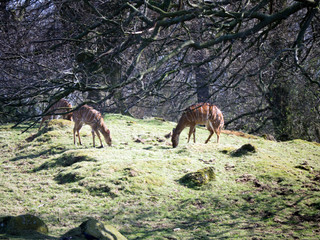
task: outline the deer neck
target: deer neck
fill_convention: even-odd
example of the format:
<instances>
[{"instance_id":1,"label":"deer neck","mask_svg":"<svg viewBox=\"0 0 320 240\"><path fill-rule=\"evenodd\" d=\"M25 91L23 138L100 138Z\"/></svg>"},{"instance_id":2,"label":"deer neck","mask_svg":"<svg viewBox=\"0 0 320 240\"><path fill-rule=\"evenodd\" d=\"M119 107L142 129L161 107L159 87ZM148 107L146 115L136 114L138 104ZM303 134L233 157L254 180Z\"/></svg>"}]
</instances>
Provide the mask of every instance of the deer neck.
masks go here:
<instances>
[{"instance_id":1,"label":"deer neck","mask_svg":"<svg viewBox=\"0 0 320 240\"><path fill-rule=\"evenodd\" d=\"M179 121L177 125L175 130L177 135L181 135L180 134L184 129L185 128L189 126L189 122L185 116L182 116Z\"/></svg>"}]
</instances>

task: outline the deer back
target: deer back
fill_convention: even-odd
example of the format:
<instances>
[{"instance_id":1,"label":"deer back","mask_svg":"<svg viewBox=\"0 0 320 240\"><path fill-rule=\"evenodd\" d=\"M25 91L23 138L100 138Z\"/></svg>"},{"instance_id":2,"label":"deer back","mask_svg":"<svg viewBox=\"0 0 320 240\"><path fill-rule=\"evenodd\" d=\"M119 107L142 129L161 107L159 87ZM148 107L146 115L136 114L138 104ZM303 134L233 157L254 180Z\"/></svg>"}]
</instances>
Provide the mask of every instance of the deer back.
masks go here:
<instances>
[{"instance_id":1,"label":"deer back","mask_svg":"<svg viewBox=\"0 0 320 240\"><path fill-rule=\"evenodd\" d=\"M58 104L57 109L59 109L59 113L64 113L70 111L72 109L72 105L66 100L65 99L61 99L57 104ZM64 120L65 119L70 120L72 119L72 115L74 114L70 113L67 113L69 114L63 115Z\"/></svg>"},{"instance_id":2,"label":"deer back","mask_svg":"<svg viewBox=\"0 0 320 240\"><path fill-rule=\"evenodd\" d=\"M73 112L73 115L74 121L79 123L79 122L90 125L90 126L95 127L101 126L101 119L103 120L100 112L87 105L84 105L80 107L80 108Z\"/></svg>"},{"instance_id":3,"label":"deer back","mask_svg":"<svg viewBox=\"0 0 320 240\"><path fill-rule=\"evenodd\" d=\"M207 124L209 120L210 121L214 127L218 128L221 124L223 121L223 116L221 111L214 105L212 105L208 103L198 103L187 108L184 112L181 118L181 120L186 123L184 124L187 126L201 124Z\"/></svg>"},{"instance_id":4,"label":"deer back","mask_svg":"<svg viewBox=\"0 0 320 240\"><path fill-rule=\"evenodd\" d=\"M64 99L60 99L59 101L54 104L48 109L47 114L49 115L46 115L42 118L47 119L48 119L52 117L53 115L62 114L71 110L72 109L72 105L66 100ZM71 113L61 116L65 119L71 120L72 118L72 113Z\"/></svg>"}]
</instances>

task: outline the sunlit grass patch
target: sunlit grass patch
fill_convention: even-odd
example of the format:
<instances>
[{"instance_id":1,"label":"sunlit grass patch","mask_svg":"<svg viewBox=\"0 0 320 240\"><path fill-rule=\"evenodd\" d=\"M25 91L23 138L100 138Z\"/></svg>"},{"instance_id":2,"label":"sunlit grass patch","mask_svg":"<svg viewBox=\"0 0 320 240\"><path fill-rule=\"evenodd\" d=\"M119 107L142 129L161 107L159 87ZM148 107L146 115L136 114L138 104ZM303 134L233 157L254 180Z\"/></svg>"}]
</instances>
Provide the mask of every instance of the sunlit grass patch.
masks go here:
<instances>
[{"instance_id":1,"label":"sunlit grass patch","mask_svg":"<svg viewBox=\"0 0 320 240\"><path fill-rule=\"evenodd\" d=\"M94 217L112 224L129 239L163 239L167 238L180 239L212 239L216 238L249 239L271 239L275 236L287 238L294 236L309 238L318 225L320 165L319 161L320 149L318 145L304 141L276 142L241 134L222 134L218 145L215 134L208 144L204 143L209 133L204 127L197 127L195 144L192 139L187 144L187 129L181 133L179 147L172 149L170 138L164 138L176 124L158 119L137 119L117 114L106 114L105 119L106 125L110 130L113 141L113 147L93 148L92 143L91 128L85 125L80 131L83 146L73 144L73 122L63 120L50 122L48 127L38 132L36 127L21 135L21 129L11 129L11 125L0 126L1 170L0 187L1 197L0 215L15 215L31 213L41 217L47 223L53 236L59 236L89 217ZM196 189L189 188L178 182L184 175L209 167L214 168L215 179ZM247 144L257 147L255 151L235 157L231 153ZM310 167L310 171L295 167L300 165ZM29 136L32 141L25 141Z\"/></svg>"},{"instance_id":2,"label":"sunlit grass patch","mask_svg":"<svg viewBox=\"0 0 320 240\"><path fill-rule=\"evenodd\" d=\"M49 122L47 127L50 131L54 130L58 130L65 129L69 130L73 127L74 123L72 121L61 119L54 119L50 121Z\"/></svg>"}]
</instances>

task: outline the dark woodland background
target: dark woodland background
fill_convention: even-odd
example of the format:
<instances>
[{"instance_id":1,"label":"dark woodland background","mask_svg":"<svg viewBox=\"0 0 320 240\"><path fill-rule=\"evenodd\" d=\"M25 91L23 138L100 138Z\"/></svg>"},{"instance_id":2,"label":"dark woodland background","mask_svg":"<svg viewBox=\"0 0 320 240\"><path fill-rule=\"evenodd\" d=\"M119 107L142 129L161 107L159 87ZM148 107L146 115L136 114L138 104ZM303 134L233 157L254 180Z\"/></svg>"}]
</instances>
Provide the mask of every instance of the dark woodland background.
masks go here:
<instances>
[{"instance_id":1,"label":"dark woodland background","mask_svg":"<svg viewBox=\"0 0 320 240\"><path fill-rule=\"evenodd\" d=\"M320 142L320 23L319 0L203 0L134 0L130 1L72 0L1 0L0 5L0 123L29 121L36 124L44 111L61 98L66 98L74 105L88 103L104 113L119 113L132 115L139 118L154 116L176 121L186 107L197 102L212 102L223 111L227 128L258 134L273 134L279 141L297 138Z\"/></svg>"}]
</instances>

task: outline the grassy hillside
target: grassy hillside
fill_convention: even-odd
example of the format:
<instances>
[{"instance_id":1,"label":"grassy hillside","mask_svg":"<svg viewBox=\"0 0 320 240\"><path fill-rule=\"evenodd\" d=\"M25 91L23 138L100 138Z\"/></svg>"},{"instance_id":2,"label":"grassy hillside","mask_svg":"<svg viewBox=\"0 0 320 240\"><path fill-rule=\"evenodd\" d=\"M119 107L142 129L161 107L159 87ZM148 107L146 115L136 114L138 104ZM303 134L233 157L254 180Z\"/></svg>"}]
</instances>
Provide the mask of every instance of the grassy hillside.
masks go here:
<instances>
[{"instance_id":1,"label":"grassy hillside","mask_svg":"<svg viewBox=\"0 0 320 240\"><path fill-rule=\"evenodd\" d=\"M86 125L81 131L83 146L74 146L72 136L73 123L63 120L54 120L38 134L36 127L28 133L21 134L22 127L13 130L11 125L0 125L0 216L30 213L38 216L46 222L52 236L58 237L70 229L77 226L89 216L114 226L129 239L315 239L319 239L320 229L320 148L318 144L297 140L286 142L274 142L255 137L234 135L230 132L222 134L220 144L216 144L215 135L208 144L204 144L209 132L201 127L197 128L197 143L186 143L187 131L182 132L179 147L172 149L170 139L163 138L176 124L156 119L139 120L119 115L106 115L105 120L111 132L114 146L101 149L92 148L91 129ZM216 180L198 189L189 188L179 183L179 179L186 174L208 166L215 166ZM235 150L248 143L256 147L256 153L234 154Z\"/></svg>"}]
</instances>

